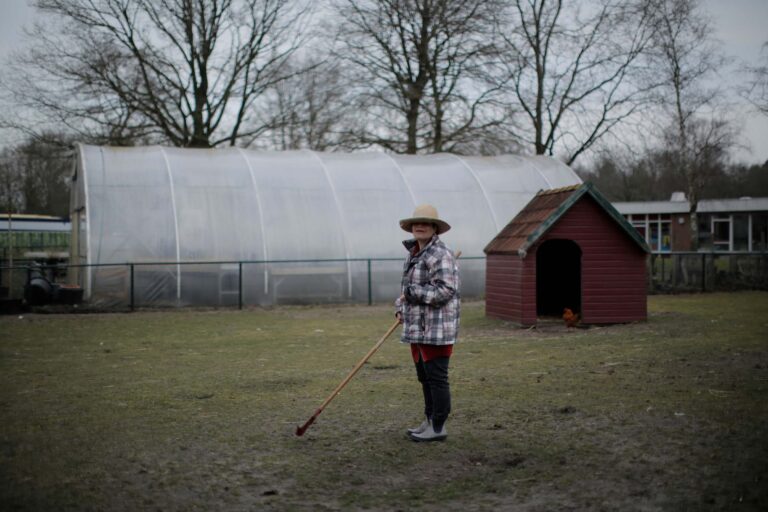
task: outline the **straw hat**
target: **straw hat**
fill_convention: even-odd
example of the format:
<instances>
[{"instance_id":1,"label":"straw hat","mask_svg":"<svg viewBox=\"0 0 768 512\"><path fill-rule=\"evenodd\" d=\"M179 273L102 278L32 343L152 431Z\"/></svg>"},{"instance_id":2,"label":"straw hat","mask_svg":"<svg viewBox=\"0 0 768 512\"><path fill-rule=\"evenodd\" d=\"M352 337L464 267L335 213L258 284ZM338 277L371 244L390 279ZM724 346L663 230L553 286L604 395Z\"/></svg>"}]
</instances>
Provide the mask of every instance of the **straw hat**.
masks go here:
<instances>
[{"instance_id":1,"label":"straw hat","mask_svg":"<svg viewBox=\"0 0 768 512\"><path fill-rule=\"evenodd\" d=\"M416 206L412 217L400 220L399 223L402 229L410 233L411 231L412 224L417 223L432 223L437 225L437 234L441 234L446 232L451 229L451 226L446 222L440 219L437 211L434 206L427 204Z\"/></svg>"}]
</instances>

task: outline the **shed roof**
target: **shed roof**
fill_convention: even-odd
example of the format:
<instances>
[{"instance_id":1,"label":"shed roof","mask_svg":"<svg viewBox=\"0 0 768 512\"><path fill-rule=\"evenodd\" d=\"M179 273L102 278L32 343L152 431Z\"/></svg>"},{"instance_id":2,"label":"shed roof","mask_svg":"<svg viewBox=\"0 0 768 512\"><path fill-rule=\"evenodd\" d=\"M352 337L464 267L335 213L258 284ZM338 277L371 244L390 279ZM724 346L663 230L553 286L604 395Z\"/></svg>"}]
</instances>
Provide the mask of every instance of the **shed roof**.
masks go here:
<instances>
[{"instance_id":1,"label":"shed roof","mask_svg":"<svg viewBox=\"0 0 768 512\"><path fill-rule=\"evenodd\" d=\"M549 190L539 192L501 231L484 249L485 254L511 254L515 253L524 258L529 248L534 244L581 198L585 195L592 197L595 201L643 251L650 252L647 244L637 231L590 182L580 185L576 185Z\"/></svg>"}]
</instances>

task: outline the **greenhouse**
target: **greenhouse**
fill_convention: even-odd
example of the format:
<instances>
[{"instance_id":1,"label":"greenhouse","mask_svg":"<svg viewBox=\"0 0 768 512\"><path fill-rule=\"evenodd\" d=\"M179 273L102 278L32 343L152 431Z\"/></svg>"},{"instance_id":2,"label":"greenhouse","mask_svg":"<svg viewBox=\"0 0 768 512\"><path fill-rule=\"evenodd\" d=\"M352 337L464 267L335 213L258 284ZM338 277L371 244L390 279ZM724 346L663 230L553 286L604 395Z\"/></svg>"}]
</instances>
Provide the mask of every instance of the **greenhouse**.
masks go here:
<instances>
[{"instance_id":1,"label":"greenhouse","mask_svg":"<svg viewBox=\"0 0 768 512\"><path fill-rule=\"evenodd\" d=\"M443 154L419 156L378 153L324 153L309 151L264 152L239 149L187 149L158 147L121 148L79 145L72 189L72 263L83 265L71 274L91 302L100 304L228 306L246 304L389 301L397 296L404 252L401 242L409 236L399 228L398 220L410 216L417 204L432 203L453 228L441 238L456 251L461 251L462 294L466 297L483 295L485 272L482 248L508 223L538 191L582 182L568 166L552 158L540 156L469 157Z\"/></svg>"}]
</instances>

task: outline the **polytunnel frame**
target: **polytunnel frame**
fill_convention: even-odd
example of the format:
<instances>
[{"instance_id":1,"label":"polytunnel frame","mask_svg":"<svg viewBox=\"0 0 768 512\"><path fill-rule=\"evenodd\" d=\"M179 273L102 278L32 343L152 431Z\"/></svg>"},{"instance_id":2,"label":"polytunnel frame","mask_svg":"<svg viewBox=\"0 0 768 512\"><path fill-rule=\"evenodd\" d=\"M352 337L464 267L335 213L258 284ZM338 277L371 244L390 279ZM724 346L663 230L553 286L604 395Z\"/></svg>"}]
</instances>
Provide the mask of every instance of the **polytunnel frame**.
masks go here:
<instances>
[{"instance_id":1,"label":"polytunnel frame","mask_svg":"<svg viewBox=\"0 0 768 512\"><path fill-rule=\"evenodd\" d=\"M341 208L340 203L334 182L331 179L325 164L316 152L304 149L303 153L310 153L318 163L328 184L334 201L334 205L336 213L342 226L345 224L345 219ZM348 297L352 298L352 277L349 247L347 229L341 229L342 241L344 245L344 253L346 257L347 277L347 290Z\"/></svg>"},{"instance_id":2,"label":"polytunnel frame","mask_svg":"<svg viewBox=\"0 0 768 512\"><path fill-rule=\"evenodd\" d=\"M501 229L495 212L491 206L491 203L486 189L475 172L466 162L466 161L457 155L452 154L450 155L457 159L473 178L477 184L485 200L487 208L491 215L495 227L496 233ZM537 172L541 173L537 168Z\"/></svg>"},{"instance_id":3,"label":"polytunnel frame","mask_svg":"<svg viewBox=\"0 0 768 512\"><path fill-rule=\"evenodd\" d=\"M176 290L176 299L181 300L181 276L180 251L178 217L175 193L175 187L173 177L173 173L164 147L160 146L160 150L163 158L167 173L171 198L171 205L173 213L176 254L177 283Z\"/></svg>"},{"instance_id":4,"label":"polytunnel frame","mask_svg":"<svg viewBox=\"0 0 768 512\"><path fill-rule=\"evenodd\" d=\"M481 197L493 228L498 232L502 223L496 210L498 198L492 198L491 190L496 194L496 187L490 188L496 181L487 182L481 176L495 168L513 170L518 166L532 176L536 175L547 188L553 188L553 182L547 175L542 166L544 162L540 157L547 158L543 155L530 156L516 155L508 155L489 167L484 164L477 169L461 156L449 153L441 153L445 157L454 160L476 186L476 199ZM80 246L76 250L76 254L82 257L81 251L83 248L89 268L83 277L87 295L92 296L95 285L92 264L98 264L92 237L94 233L91 225L94 218L89 181L85 174L90 170L87 159L93 160L96 155L83 144L78 144L77 154L81 163L80 175L83 183L80 189L84 197L78 204L80 209L85 209L85 229L79 228L81 233L85 236L85 247ZM178 302L182 297L182 272L188 272L180 267L189 262L181 262L181 248L179 215L176 186L174 181L175 173L166 147L161 146L154 147L163 157L162 163L168 183L168 192L173 215L173 223L175 262L164 262L176 266L176 290L175 297ZM347 225L343 214L344 207L334 180L337 179L329 167L330 163L323 160L322 153L304 149L294 153L303 154L316 163L316 170L322 172L322 181L326 183L330 197L334 201L333 212L343 227ZM417 196L410 180L412 171L410 161L406 160L407 155L393 155L382 151L378 156L390 162L404 188L410 202L414 207L421 201ZM244 161L248 174L248 178L254 194L255 206L259 216L258 225L261 233L266 234L264 203L264 191L260 189L252 159L244 149L235 147L238 156L237 160ZM342 239L345 259L346 267L347 285L346 296L353 297L353 260L350 245L350 227L345 227L339 233ZM276 263L269 258L271 254L266 236L262 236L259 245L256 246L263 256L262 262ZM102 173L107 171L107 153L110 148L100 145L98 157L101 161ZM264 277L264 294L268 294L272 278L269 267L265 266L263 271ZM579 179L571 168L570 175L566 180ZM402 164L408 164L409 170L407 175ZM559 183L559 173L552 176ZM477 156L475 165L479 164L481 157ZM194 262L207 263L205 259ZM533 196L536 191L530 190ZM258 262L251 258L250 262ZM419 194L424 196L424 190ZM522 191L529 191L526 187Z\"/></svg>"},{"instance_id":5,"label":"polytunnel frame","mask_svg":"<svg viewBox=\"0 0 768 512\"><path fill-rule=\"evenodd\" d=\"M547 177L541 171L539 167L534 160L530 160L532 165L542 178L545 182L550 190L551 189L553 188L551 183ZM536 155L539 156L541 155Z\"/></svg>"},{"instance_id":6,"label":"polytunnel frame","mask_svg":"<svg viewBox=\"0 0 768 512\"><path fill-rule=\"evenodd\" d=\"M259 212L259 224L261 233L264 233L265 227L263 219L264 217L261 194L259 192L253 168L244 151L240 147L237 148L238 153L245 162L248 169L256 200L258 212ZM265 265L264 274L264 290L265 296L268 292L269 278L269 272ZM262 236L262 246L264 258L265 261L269 260L268 250L266 243L266 237Z\"/></svg>"},{"instance_id":7,"label":"polytunnel frame","mask_svg":"<svg viewBox=\"0 0 768 512\"><path fill-rule=\"evenodd\" d=\"M86 264L92 264L91 223L89 216L91 215L90 204L90 196L88 184L85 174L85 153L83 144L78 144L78 152L80 159L79 172L83 187L83 203L85 211L85 224L86 238L85 242L86 250ZM89 267L85 273L86 286L85 287L85 293L87 297L91 296L92 277L91 273L92 271ZM78 243L77 252L78 258L80 254L80 243ZM78 230L80 228L78 219Z\"/></svg>"}]
</instances>

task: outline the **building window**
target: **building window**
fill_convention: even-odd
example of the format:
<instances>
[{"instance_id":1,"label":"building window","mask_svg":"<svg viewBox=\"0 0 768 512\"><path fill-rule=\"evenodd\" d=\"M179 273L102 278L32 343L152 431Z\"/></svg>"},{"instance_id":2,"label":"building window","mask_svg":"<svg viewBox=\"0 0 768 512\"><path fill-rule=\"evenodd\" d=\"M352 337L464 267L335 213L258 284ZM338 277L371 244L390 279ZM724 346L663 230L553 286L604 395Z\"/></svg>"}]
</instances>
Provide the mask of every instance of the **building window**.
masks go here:
<instances>
[{"instance_id":1,"label":"building window","mask_svg":"<svg viewBox=\"0 0 768 512\"><path fill-rule=\"evenodd\" d=\"M646 233L647 222L644 215L636 215L629 215L628 219L635 229L636 229L643 239L647 240Z\"/></svg>"},{"instance_id":2,"label":"building window","mask_svg":"<svg viewBox=\"0 0 768 512\"><path fill-rule=\"evenodd\" d=\"M670 252L672 247L671 226L671 216L668 214L631 214L626 216L627 219L645 240L652 252Z\"/></svg>"},{"instance_id":3,"label":"building window","mask_svg":"<svg viewBox=\"0 0 768 512\"><path fill-rule=\"evenodd\" d=\"M732 251L732 240L731 236L732 232L731 227L732 221L730 216L724 215L716 215L712 217L711 225L712 241L713 251Z\"/></svg>"},{"instance_id":4,"label":"building window","mask_svg":"<svg viewBox=\"0 0 768 512\"><path fill-rule=\"evenodd\" d=\"M648 235L647 241L651 250L655 252L659 251L659 227L657 223L653 222L654 223L649 223L649 227L650 227Z\"/></svg>"},{"instance_id":5,"label":"building window","mask_svg":"<svg viewBox=\"0 0 768 512\"><path fill-rule=\"evenodd\" d=\"M753 212L751 213L717 214L700 213L698 217L698 235L700 251L717 251L722 252L745 251L768 251L768 212ZM671 215L667 214L627 214L626 218L646 241L652 252L664 252L672 250Z\"/></svg>"},{"instance_id":6,"label":"building window","mask_svg":"<svg viewBox=\"0 0 768 512\"><path fill-rule=\"evenodd\" d=\"M698 247L700 251L713 251L712 222L713 219L711 215L707 214L698 214Z\"/></svg>"},{"instance_id":7,"label":"building window","mask_svg":"<svg viewBox=\"0 0 768 512\"><path fill-rule=\"evenodd\" d=\"M671 219L669 214L658 214L658 224L660 236L659 245L659 251L663 252L667 252L671 250Z\"/></svg>"},{"instance_id":8,"label":"building window","mask_svg":"<svg viewBox=\"0 0 768 512\"><path fill-rule=\"evenodd\" d=\"M753 213L751 216L751 251L768 251L768 213Z\"/></svg>"},{"instance_id":9,"label":"building window","mask_svg":"<svg viewBox=\"0 0 768 512\"><path fill-rule=\"evenodd\" d=\"M750 214L735 214L732 216L733 240L732 251L750 251L749 236L749 232Z\"/></svg>"}]
</instances>

